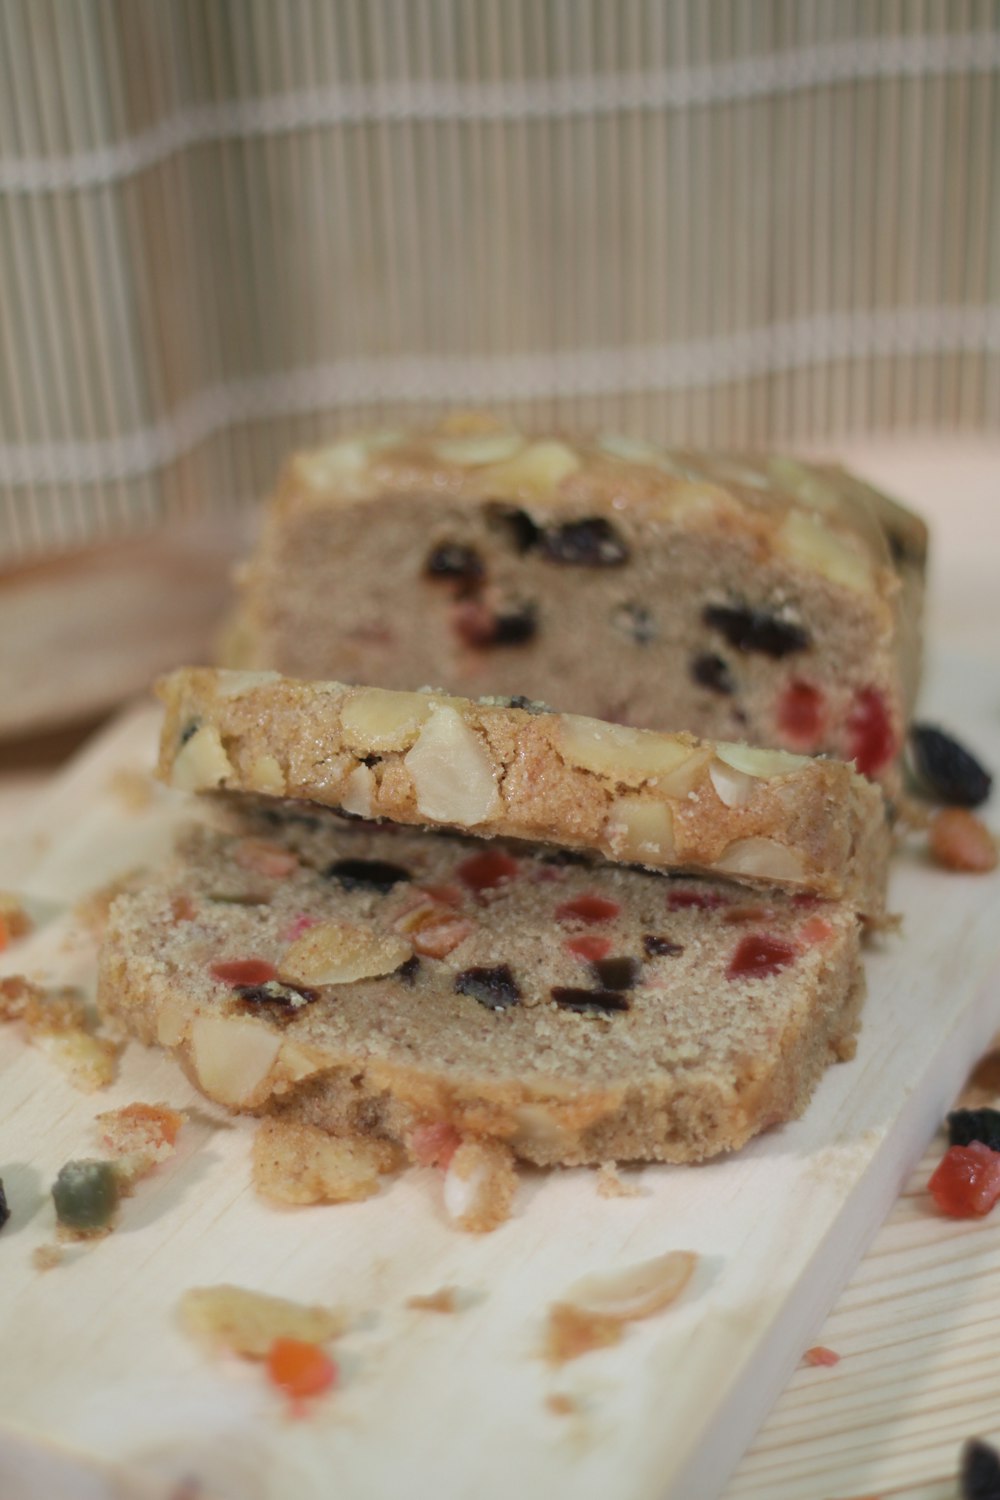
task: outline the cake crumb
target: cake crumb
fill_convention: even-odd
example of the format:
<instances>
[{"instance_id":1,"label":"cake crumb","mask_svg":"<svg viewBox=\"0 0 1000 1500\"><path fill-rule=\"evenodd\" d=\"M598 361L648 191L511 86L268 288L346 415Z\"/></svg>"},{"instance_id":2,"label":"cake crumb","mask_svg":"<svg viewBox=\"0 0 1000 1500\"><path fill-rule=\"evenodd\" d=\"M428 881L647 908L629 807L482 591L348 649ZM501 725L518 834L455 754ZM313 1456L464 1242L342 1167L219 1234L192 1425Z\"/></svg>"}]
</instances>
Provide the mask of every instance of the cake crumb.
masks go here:
<instances>
[{"instance_id":1,"label":"cake crumb","mask_svg":"<svg viewBox=\"0 0 1000 1500\"><path fill-rule=\"evenodd\" d=\"M181 1296L178 1309L181 1325L188 1335L220 1349L251 1359L265 1359L277 1339L289 1339L320 1344L337 1337L346 1328L346 1316L338 1309L317 1305L309 1305L227 1284L190 1289Z\"/></svg>"},{"instance_id":2,"label":"cake crumb","mask_svg":"<svg viewBox=\"0 0 1000 1500\"><path fill-rule=\"evenodd\" d=\"M580 1404L576 1398L566 1393L556 1392L548 1395L545 1399L545 1407L551 1414L559 1416L571 1416L580 1412Z\"/></svg>"},{"instance_id":3,"label":"cake crumb","mask_svg":"<svg viewBox=\"0 0 1000 1500\"><path fill-rule=\"evenodd\" d=\"M20 898L12 892L0 891L0 952L8 947L10 943L29 935L33 931L34 925Z\"/></svg>"},{"instance_id":4,"label":"cake crumb","mask_svg":"<svg viewBox=\"0 0 1000 1500\"><path fill-rule=\"evenodd\" d=\"M443 1187L445 1207L450 1219L462 1229L475 1233L487 1233L497 1228L509 1218L518 1183L518 1177L512 1152L501 1142L466 1140L455 1152L446 1170Z\"/></svg>"},{"instance_id":5,"label":"cake crumb","mask_svg":"<svg viewBox=\"0 0 1000 1500\"><path fill-rule=\"evenodd\" d=\"M635 1184L626 1182L620 1175L617 1165L613 1160L602 1163L596 1174L596 1189L599 1196L606 1199L619 1198L634 1198L643 1196L642 1188Z\"/></svg>"},{"instance_id":6,"label":"cake crumb","mask_svg":"<svg viewBox=\"0 0 1000 1500\"><path fill-rule=\"evenodd\" d=\"M88 1093L102 1089L113 1081L120 1044L107 1037L95 1033L83 1002L77 992L69 988L48 989L29 980L24 975L13 975L0 980L0 1022L20 1022L24 1027L30 1042L48 1055L53 1062L65 1072L75 1086Z\"/></svg>"},{"instance_id":7,"label":"cake crumb","mask_svg":"<svg viewBox=\"0 0 1000 1500\"><path fill-rule=\"evenodd\" d=\"M363 1200L379 1191L379 1176L399 1170L404 1160L402 1150L390 1141L364 1136L333 1136L313 1125L268 1118L258 1128L253 1142L252 1177L255 1191L274 1202L299 1205Z\"/></svg>"},{"instance_id":8,"label":"cake crumb","mask_svg":"<svg viewBox=\"0 0 1000 1500\"><path fill-rule=\"evenodd\" d=\"M40 1272L45 1272L56 1267L63 1261L65 1253L61 1246L53 1244L44 1244L35 1248L31 1257L33 1266Z\"/></svg>"},{"instance_id":9,"label":"cake crumb","mask_svg":"<svg viewBox=\"0 0 1000 1500\"><path fill-rule=\"evenodd\" d=\"M621 1342L625 1326L619 1318L577 1307L569 1303L558 1302L552 1304L549 1310L543 1355L552 1364L563 1364L594 1350L614 1346Z\"/></svg>"},{"instance_id":10,"label":"cake crumb","mask_svg":"<svg viewBox=\"0 0 1000 1500\"><path fill-rule=\"evenodd\" d=\"M453 1286L445 1286L430 1294L410 1296L406 1301L405 1306L413 1310L428 1311L446 1314L452 1314L461 1310L458 1290Z\"/></svg>"},{"instance_id":11,"label":"cake crumb","mask_svg":"<svg viewBox=\"0 0 1000 1500\"><path fill-rule=\"evenodd\" d=\"M115 1110L105 1112L96 1116L96 1123L101 1129L101 1143L113 1158L124 1191L130 1192L135 1183L171 1156L174 1152L179 1131L186 1118L185 1114L166 1105L136 1102Z\"/></svg>"}]
</instances>

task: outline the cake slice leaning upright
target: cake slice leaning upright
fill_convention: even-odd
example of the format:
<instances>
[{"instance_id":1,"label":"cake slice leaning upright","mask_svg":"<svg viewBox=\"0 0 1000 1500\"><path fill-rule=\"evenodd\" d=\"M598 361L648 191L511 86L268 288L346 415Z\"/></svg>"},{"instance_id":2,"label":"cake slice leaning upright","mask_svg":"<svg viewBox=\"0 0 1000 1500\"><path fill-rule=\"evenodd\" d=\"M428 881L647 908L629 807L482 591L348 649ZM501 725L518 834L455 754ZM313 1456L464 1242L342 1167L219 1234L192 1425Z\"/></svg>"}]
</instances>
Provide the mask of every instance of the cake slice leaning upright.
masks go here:
<instances>
[{"instance_id":1,"label":"cake slice leaning upright","mask_svg":"<svg viewBox=\"0 0 1000 1500\"><path fill-rule=\"evenodd\" d=\"M267 513L259 545L242 572L239 607L224 648L226 664L405 690L425 683L458 696L519 696L596 718L853 760L861 772L896 787L896 764L917 686L926 531L921 520L859 480L833 467L662 449L627 438L530 437L483 417L453 418L434 431L372 433L292 458Z\"/></svg>"}]
</instances>

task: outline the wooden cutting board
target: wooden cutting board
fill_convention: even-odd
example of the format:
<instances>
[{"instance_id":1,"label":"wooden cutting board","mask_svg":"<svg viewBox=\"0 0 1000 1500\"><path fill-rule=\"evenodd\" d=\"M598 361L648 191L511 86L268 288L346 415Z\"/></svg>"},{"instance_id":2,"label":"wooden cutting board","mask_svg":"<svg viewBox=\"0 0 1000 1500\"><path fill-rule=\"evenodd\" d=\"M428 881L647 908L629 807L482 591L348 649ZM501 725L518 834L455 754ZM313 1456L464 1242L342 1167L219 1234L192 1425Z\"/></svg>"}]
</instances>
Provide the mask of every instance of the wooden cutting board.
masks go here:
<instances>
[{"instance_id":1,"label":"wooden cutting board","mask_svg":"<svg viewBox=\"0 0 1000 1500\"><path fill-rule=\"evenodd\" d=\"M0 1164L14 1216L0 1238L0 1493L4 1500L190 1500L379 1499L400 1494L532 1500L712 1500L783 1386L1000 1017L1000 881L933 870L915 850L898 857L891 894L905 921L903 936L883 939L868 956L869 994L858 1058L829 1071L803 1120L773 1132L737 1155L699 1168L646 1168L631 1175L642 1197L604 1200L589 1171L525 1172L514 1219L484 1239L458 1234L445 1221L435 1172L411 1170L364 1204L279 1211L256 1201L249 1187L250 1121L228 1120L201 1102L168 1059L130 1047L113 1088L96 1097L78 1094L9 1028L0 1037ZM94 744L51 790L36 821L0 855L0 885L24 890L45 920L36 936L5 957L5 965L61 981L93 983L93 949L70 910L74 901L121 870L158 858L184 805L162 790L143 811L129 810L122 774L150 765L157 715L143 707ZM174 1310L184 1288L224 1281L352 1309L357 1321L338 1347L343 1387L307 1420L290 1420L253 1367L211 1360L178 1333ZM63 1160L95 1152L94 1114L139 1098L194 1108L176 1156L127 1203L117 1233L44 1274L33 1268L30 1252L53 1237L48 1187ZM695 1249L701 1258L693 1285L675 1308L630 1331L623 1344L552 1372L537 1356L546 1307L583 1273L634 1262L672 1248ZM926 711L962 734L993 764L1000 763L1000 696L987 669L953 661L933 675ZM449 1317L405 1309L406 1298L448 1284L468 1292L467 1310ZM556 1416L545 1401L555 1393L572 1396L580 1411Z\"/></svg>"}]
</instances>

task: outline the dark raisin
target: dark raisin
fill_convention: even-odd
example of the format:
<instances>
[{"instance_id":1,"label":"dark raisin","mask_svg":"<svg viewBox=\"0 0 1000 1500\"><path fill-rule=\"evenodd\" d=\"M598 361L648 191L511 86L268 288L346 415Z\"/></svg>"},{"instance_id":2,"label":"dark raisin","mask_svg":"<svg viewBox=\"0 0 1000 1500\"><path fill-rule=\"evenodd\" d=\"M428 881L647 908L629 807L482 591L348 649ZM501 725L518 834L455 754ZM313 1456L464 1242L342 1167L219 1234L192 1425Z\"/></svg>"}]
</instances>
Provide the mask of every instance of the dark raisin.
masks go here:
<instances>
[{"instance_id":1,"label":"dark raisin","mask_svg":"<svg viewBox=\"0 0 1000 1500\"><path fill-rule=\"evenodd\" d=\"M545 864L555 865L589 866L592 862L591 857L581 850L568 849L555 849L542 855Z\"/></svg>"},{"instance_id":2,"label":"dark raisin","mask_svg":"<svg viewBox=\"0 0 1000 1500\"><path fill-rule=\"evenodd\" d=\"M699 685L721 695L732 695L735 690L735 685L729 667L723 658L713 653L704 653L692 658L689 669L692 679Z\"/></svg>"},{"instance_id":3,"label":"dark raisin","mask_svg":"<svg viewBox=\"0 0 1000 1500\"><path fill-rule=\"evenodd\" d=\"M4 1187L2 1179L0 1179L0 1230L6 1224L10 1217L10 1211L7 1201Z\"/></svg>"},{"instance_id":4,"label":"dark raisin","mask_svg":"<svg viewBox=\"0 0 1000 1500\"><path fill-rule=\"evenodd\" d=\"M758 652L777 659L807 649L812 641L808 632L801 626L757 608L749 606L707 606L703 612L703 620L711 628L720 632L733 647L744 652Z\"/></svg>"},{"instance_id":5,"label":"dark raisin","mask_svg":"<svg viewBox=\"0 0 1000 1500\"><path fill-rule=\"evenodd\" d=\"M413 954L394 971L394 977L406 984L412 986L415 982L416 976L420 966L420 959L417 954Z\"/></svg>"},{"instance_id":6,"label":"dark raisin","mask_svg":"<svg viewBox=\"0 0 1000 1500\"><path fill-rule=\"evenodd\" d=\"M684 952L684 946L677 943L664 936L652 934L644 934L643 939L644 951L648 957L665 956L676 956Z\"/></svg>"},{"instance_id":7,"label":"dark raisin","mask_svg":"<svg viewBox=\"0 0 1000 1500\"><path fill-rule=\"evenodd\" d=\"M518 1004L521 998L521 993L508 964L494 967L475 967L462 971L455 976L454 989L458 993L470 996L489 1009L500 1011Z\"/></svg>"},{"instance_id":8,"label":"dark raisin","mask_svg":"<svg viewBox=\"0 0 1000 1500\"><path fill-rule=\"evenodd\" d=\"M551 989L551 997L560 1008L583 1014L588 1013L608 1014L629 1010L629 999L620 991L605 989L589 989L565 986L556 986Z\"/></svg>"},{"instance_id":9,"label":"dark raisin","mask_svg":"<svg viewBox=\"0 0 1000 1500\"><path fill-rule=\"evenodd\" d=\"M241 1000L252 1007L261 1004L273 1004L286 1008L297 1009L319 999L318 991L276 980L271 980L262 984L238 985L234 987Z\"/></svg>"},{"instance_id":10,"label":"dark raisin","mask_svg":"<svg viewBox=\"0 0 1000 1500\"><path fill-rule=\"evenodd\" d=\"M185 724L178 737L178 748L182 747L191 739L201 726L201 721L198 719L194 719Z\"/></svg>"},{"instance_id":11,"label":"dark raisin","mask_svg":"<svg viewBox=\"0 0 1000 1500\"><path fill-rule=\"evenodd\" d=\"M992 785L992 776L967 750L942 730L929 725L912 725L909 736L909 759L914 778L920 790L935 799L952 806L973 807L981 805L989 797Z\"/></svg>"},{"instance_id":12,"label":"dark raisin","mask_svg":"<svg viewBox=\"0 0 1000 1500\"><path fill-rule=\"evenodd\" d=\"M593 567L618 566L626 562L629 556L629 548L613 526L602 516L564 523L545 531L542 542L542 553L547 561L559 564Z\"/></svg>"},{"instance_id":13,"label":"dark raisin","mask_svg":"<svg viewBox=\"0 0 1000 1500\"><path fill-rule=\"evenodd\" d=\"M536 546L541 535L541 530L526 512L518 508L498 502L493 502L486 509L487 520L494 528L505 532L519 554L524 554Z\"/></svg>"},{"instance_id":14,"label":"dark raisin","mask_svg":"<svg viewBox=\"0 0 1000 1500\"><path fill-rule=\"evenodd\" d=\"M979 1141L991 1149L1000 1152L1000 1111L987 1107L973 1110L969 1109L958 1110L948 1114L947 1118L949 1146L966 1146L975 1141Z\"/></svg>"},{"instance_id":15,"label":"dark raisin","mask_svg":"<svg viewBox=\"0 0 1000 1500\"><path fill-rule=\"evenodd\" d=\"M659 632L652 614L645 606L633 603L625 603L616 607L612 615L612 625L636 644L645 646L657 639Z\"/></svg>"},{"instance_id":16,"label":"dark raisin","mask_svg":"<svg viewBox=\"0 0 1000 1500\"><path fill-rule=\"evenodd\" d=\"M411 879L410 872L398 865L386 861L359 859L345 859L334 862L324 872L326 878L334 879L348 891L368 889L386 893L396 884Z\"/></svg>"},{"instance_id":17,"label":"dark raisin","mask_svg":"<svg viewBox=\"0 0 1000 1500\"><path fill-rule=\"evenodd\" d=\"M633 988L638 981L642 965L636 958L625 956L613 956L594 961L591 966L602 987L609 990L620 991Z\"/></svg>"},{"instance_id":18,"label":"dark raisin","mask_svg":"<svg viewBox=\"0 0 1000 1500\"><path fill-rule=\"evenodd\" d=\"M432 549L426 559L424 567L425 575L431 578L452 580L467 585L473 585L483 578L485 570L481 559L473 548L461 544L445 542Z\"/></svg>"},{"instance_id":19,"label":"dark raisin","mask_svg":"<svg viewBox=\"0 0 1000 1500\"><path fill-rule=\"evenodd\" d=\"M979 1439L970 1439L962 1447L960 1472L962 1500L1000 1500L1000 1456L992 1446Z\"/></svg>"},{"instance_id":20,"label":"dark raisin","mask_svg":"<svg viewBox=\"0 0 1000 1500\"><path fill-rule=\"evenodd\" d=\"M491 644L497 646L522 644L532 639L537 631L537 608L532 602L503 607L495 615Z\"/></svg>"},{"instance_id":21,"label":"dark raisin","mask_svg":"<svg viewBox=\"0 0 1000 1500\"><path fill-rule=\"evenodd\" d=\"M383 757L377 754L370 754L361 758L361 763L366 767L371 768L380 763Z\"/></svg>"}]
</instances>

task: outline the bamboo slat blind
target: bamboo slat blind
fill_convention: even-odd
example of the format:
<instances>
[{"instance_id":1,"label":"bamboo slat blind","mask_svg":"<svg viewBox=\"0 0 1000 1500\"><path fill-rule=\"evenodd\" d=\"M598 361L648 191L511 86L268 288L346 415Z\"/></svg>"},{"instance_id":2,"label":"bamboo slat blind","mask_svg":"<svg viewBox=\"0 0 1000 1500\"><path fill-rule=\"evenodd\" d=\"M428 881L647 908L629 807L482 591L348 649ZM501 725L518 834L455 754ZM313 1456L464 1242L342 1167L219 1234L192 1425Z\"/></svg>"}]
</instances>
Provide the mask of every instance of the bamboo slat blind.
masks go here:
<instances>
[{"instance_id":1,"label":"bamboo slat blind","mask_svg":"<svg viewBox=\"0 0 1000 1500\"><path fill-rule=\"evenodd\" d=\"M349 426L430 414L449 404L490 404L535 422L570 422L697 444L764 445L902 427L997 426L1000 421L1000 7L995 0L0 0L0 557L17 558L144 527L174 513L239 504L267 489L285 451Z\"/></svg>"}]
</instances>

